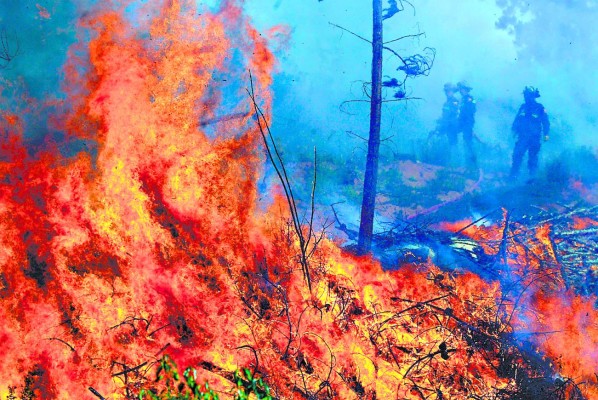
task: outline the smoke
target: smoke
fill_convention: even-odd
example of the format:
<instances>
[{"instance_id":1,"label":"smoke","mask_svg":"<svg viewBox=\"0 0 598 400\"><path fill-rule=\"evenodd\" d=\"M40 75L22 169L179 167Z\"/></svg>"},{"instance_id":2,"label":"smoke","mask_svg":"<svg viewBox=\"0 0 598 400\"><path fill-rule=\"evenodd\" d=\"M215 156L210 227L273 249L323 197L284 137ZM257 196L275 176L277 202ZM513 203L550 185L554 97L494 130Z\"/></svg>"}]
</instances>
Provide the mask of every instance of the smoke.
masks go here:
<instances>
[{"instance_id":1,"label":"smoke","mask_svg":"<svg viewBox=\"0 0 598 400\"><path fill-rule=\"evenodd\" d=\"M423 138L433 126L444 100L441 89L445 82L466 79L474 86L473 94L478 102L476 133L483 140L499 146L507 155L511 148L510 125L521 99L521 90L526 84L539 87L553 126L552 143L545 145L545 154L557 153L565 146L598 146L598 136L593 133L596 117L593 109L598 100L593 84L598 77L594 67L598 58L598 52L593 45L598 34L592 29L598 13L596 1L567 1L466 0L457 3L422 0L385 22L385 39L390 40L400 36L424 32L425 36L401 41L388 45L402 55L414 55L431 46L437 50L436 60L430 76L407 81L407 95L421 99L400 103L389 103L384 108L383 135L391 139L383 145L383 155L413 152L413 140ZM361 84L369 80L371 56L368 43L330 24L338 24L366 38L371 36L370 6L358 0L311 2L248 0L244 6L262 32L281 23L289 27L290 33L281 35L290 41L277 52L280 62L275 80L274 127L286 149L287 157L311 155L313 146L318 146L320 153L344 161L354 157L358 163L364 156L364 142L356 137L368 135L368 109L365 101L340 105L347 100L365 99ZM91 9L95 1L64 2L56 0L45 0L34 5L21 2L2 2L0 16L1 28L17 36L20 42L20 54L0 75L5 82L3 96L17 103L7 92L6 82L19 82L33 98L51 92L60 97L59 80L69 47L77 41L76 19ZM127 8L129 17L140 27L149 18L142 13L146 1L131 1ZM397 58L387 52L384 73L390 77L397 74ZM215 9L220 1L196 1L200 9ZM27 130L29 135L42 135L43 127Z\"/></svg>"},{"instance_id":2,"label":"smoke","mask_svg":"<svg viewBox=\"0 0 598 400\"><path fill-rule=\"evenodd\" d=\"M392 138L383 147L383 156L413 152L415 141L422 140L433 127L443 102L442 84L466 79L474 88L473 94L478 103L476 134L483 141L497 148L501 155L490 166L504 171L508 169L513 142L510 127L522 99L521 90L529 84L538 87L542 93L541 101L549 113L553 129L550 141L543 148L544 163L567 147L588 146L595 151L598 139L594 132L596 117L593 106L598 100L598 96L593 89L597 76L594 67L598 53L593 45L597 35L593 29L598 11L595 1L519 1L468 0L457 2L422 0L385 22L385 40L425 31L425 36L388 45L402 55L418 54L426 47L436 48L437 56L430 76L407 81L407 94L422 100L387 104L384 108L383 136ZM268 0L250 0L246 6L259 26L269 26L275 21L286 24L292 28L291 46L281 57L279 73L275 80L275 132L281 132L288 154L310 154L313 145L340 162L354 157L358 162L363 159L365 145L355 135L368 136L368 103L352 103L341 106L344 101L363 98L362 83L369 80L371 56L369 44L329 23L338 24L366 38L371 36L370 5L357 0L313 2L280 1L273 9ZM388 52L385 58L384 75L396 75L397 59Z\"/></svg>"}]
</instances>

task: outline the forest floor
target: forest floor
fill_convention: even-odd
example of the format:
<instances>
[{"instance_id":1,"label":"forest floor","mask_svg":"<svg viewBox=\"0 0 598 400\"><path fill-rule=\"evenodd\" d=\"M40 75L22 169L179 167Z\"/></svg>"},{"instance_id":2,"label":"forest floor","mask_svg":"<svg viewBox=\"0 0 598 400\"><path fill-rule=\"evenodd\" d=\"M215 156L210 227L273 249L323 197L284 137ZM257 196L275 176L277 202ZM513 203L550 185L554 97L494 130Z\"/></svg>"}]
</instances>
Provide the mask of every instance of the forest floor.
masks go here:
<instances>
[{"instance_id":1,"label":"forest floor","mask_svg":"<svg viewBox=\"0 0 598 400\"><path fill-rule=\"evenodd\" d=\"M570 160L558 159L544 166L530 183L525 170L517 180L510 179L506 171L498 171L489 164L476 168L437 165L408 159L400 159L380 166L379 171L374 246L374 254L387 269L394 269L405 263L423 261L431 258L438 265L450 269L457 265L482 275L484 271L460 250L454 248L455 238L460 236L457 227L464 228L473 223L486 226L502 224L507 213L511 221L527 225L530 229L548 219L555 221L553 231L566 231L573 216L582 217L598 221L598 173L598 157L582 151L581 155ZM321 162L318 166L318 187L315 200L323 225L328 222L327 234L349 250L356 244L361 203L362 177L351 164L340 166L330 162ZM313 178L313 165L308 162L289 165L289 170L293 171L300 198L305 202L309 197L308 189ZM595 291L594 283L587 280L594 273L591 261L584 270L572 271L571 284L583 292ZM598 242L598 235L590 235L590 247ZM560 215L568 215L569 219L557 220ZM454 228L450 231L445 228L449 225Z\"/></svg>"}]
</instances>

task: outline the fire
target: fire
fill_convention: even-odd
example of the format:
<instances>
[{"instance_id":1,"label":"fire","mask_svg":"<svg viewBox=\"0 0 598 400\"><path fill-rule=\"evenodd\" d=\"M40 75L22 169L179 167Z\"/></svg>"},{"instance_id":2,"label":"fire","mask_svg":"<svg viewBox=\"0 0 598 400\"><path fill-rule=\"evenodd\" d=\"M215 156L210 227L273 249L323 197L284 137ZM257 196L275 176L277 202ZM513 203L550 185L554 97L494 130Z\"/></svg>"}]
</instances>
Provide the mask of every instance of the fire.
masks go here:
<instances>
[{"instance_id":1,"label":"fire","mask_svg":"<svg viewBox=\"0 0 598 400\"><path fill-rule=\"evenodd\" d=\"M598 323L598 313L594 307L595 299L585 300L571 293L563 293L559 296L544 296L538 292L532 301L533 311L528 312L528 317L522 324L527 328L538 333L535 340L544 353L549 357L555 368L563 376L581 382L583 391L587 398L596 398L598 394L597 379L595 374L598 369Z\"/></svg>"},{"instance_id":2,"label":"fire","mask_svg":"<svg viewBox=\"0 0 598 400\"><path fill-rule=\"evenodd\" d=\"M594 221L593 219L586 217L580 217L574 216L573 219L573 223L572 228L576 230L580 230L598 226L598 221Z\"/></svg>"},{"instance_id":3,"label":"fire","mask_svg":"<svg viewBox=\"0 0 598 400\"><path fill-rule=\"evenodd\" d=\"M0 224L4 234L0 239L0 337L5 345L0 376L0 399L29 390L38 398L90 398L89 387L106 398L132 398L151 382L155 365L167 353L180 364L197 367L199 381L206 381L224 396L231 391L231 372L244 367L255 369L270 385L278 398L454 398L506 396L523 386L516 376L535 376L535 363L528 361L512 339L525 323L538 329L558 329L560 337L538 344L547 357L564 361L554 367L564 376L585 380L585 394L595 394L594 353L584 356L584 369L575 369L574 361L585 348L597 349L592 305L570 294L571 317L565 325L548 311L563 304L548 291L562 288L562 281L542 274L542 264L557 257L547 230L534 232L535 256L531 258L518 243L508 247L519 259L506 261L520 277L540 282L521 301L544 317L534 322L526 313L513 317L520 304L510 301L498 282L489 283L473 273L445 273L430 262L387 273L373 259L351 256L325 237L319 240L308 260L314 285L309 291L299 264L300 241L288 220L285 198L277 194L268 206L259 205L256 186L263 161L259 132L250 116L226 121L209 132L199 122L219 115L223 110L244 115L252 108L242 83L238 88L229 82L246 82L246 67L252 71L257 96L268 111L275 57L236 1L226 1L218 13L197 15L191 1L165 1L143 33L136 32L121 12L102 10L87 15L80 25L92 38L73 47L66 69L67 114L53 117L72 141L93 141L98 149L65 159L54 146L30 156L22 140L27 124L19 114L6 112L0 120L3 136L0 161ZM488 254L501 254L494 245L502 240L505 227L471 227L462 232L483 242Z\"/></svg>"},{"instance_id":4,"label":"fire","mask_svg":"<svg viewBox=\"0 0 598 400\"><path fill-rule=\"evenodd\" d=\"M478 227L473 225L462 231L464 234L479 241L489 255L493 248L496 255L504 254L502 271L509 283L515 289L513 295L518 296L513 311L515 333L532 342L550 361L551 367L560 373L565 382L569 379L580 383L581 392L588 398L598 397L598 380L594 372L598 369L598 359L595 354L598 347L598 327L595 295L585 298L568 289L567 276L572 275L577 271L565 271L557 241L562 239L555 237L551 223L542 223L534 229L528 229L523 224L510 222L505 214L505 223L501 226ZM571 227L579 231L595 226L596 221L588 217L573 216L565 227ZM583 269L583 259L574 267ZM448 226L452 229L463 223ZM574 231L565 235L573 235Z\"/></svg>"}]
</instances>

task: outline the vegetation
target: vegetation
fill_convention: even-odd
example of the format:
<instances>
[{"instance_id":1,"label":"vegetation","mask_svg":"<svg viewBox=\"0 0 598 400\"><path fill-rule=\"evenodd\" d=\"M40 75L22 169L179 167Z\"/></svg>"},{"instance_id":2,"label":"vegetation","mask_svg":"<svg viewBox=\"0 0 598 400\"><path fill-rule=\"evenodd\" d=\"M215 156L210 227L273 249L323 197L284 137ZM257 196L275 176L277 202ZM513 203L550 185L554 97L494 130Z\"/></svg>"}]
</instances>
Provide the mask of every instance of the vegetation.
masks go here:
<instances>
[{"instance_id":1,"label":"vegetation","mask_svg":"<svg viewBox=\"0 0 598 400\"><path fill-rule=\"evenodd\" d=\"M219 400L218 394L211 389L208 383L201 384L196 381L196 370L190 367L186 368L182 375L178 371L176 363L168 356L164 356L161 360L156 373L156 378L155 382L161 386L162 390L144 388L139 392L139 400ZM234 394L234 400L240 400L256 399L261 400L272 400L269 386L248 369L241 371L236 371L233 376L236 386L236 390Z\"/></svg>"}]
</instances>

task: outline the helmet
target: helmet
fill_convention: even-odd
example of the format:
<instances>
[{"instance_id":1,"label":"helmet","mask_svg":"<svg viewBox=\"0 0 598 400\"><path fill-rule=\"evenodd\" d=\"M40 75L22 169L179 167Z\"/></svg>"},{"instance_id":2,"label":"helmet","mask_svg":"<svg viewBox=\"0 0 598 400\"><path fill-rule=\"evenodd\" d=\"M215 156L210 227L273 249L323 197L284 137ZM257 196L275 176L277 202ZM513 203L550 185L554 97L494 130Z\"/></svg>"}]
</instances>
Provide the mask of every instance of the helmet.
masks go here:
<instances>
[{"instance_id":1,"label":"helmet","mask_svg":"<svg viewBox=\"0 0 598 400\"><path fill-rule=\"evenodd\" d=\"M460 81L459 83L458 81L457 88L460 90L464 90L469 91L473 89L468 83L467 81Z\"/></svg>"},{"instance_id":2,"label":"helmet","mask_svg":"<svg viewBox=\"0 0 598 400\"><path fill-rule=\"evenodd\" d=\"M452 91L456 91L457 89L457 88L454 84L450 83L445 83L444 86L444 90L445 92Z\"/></svg>"},{"instance_id":3,"label":"helmet","mask_svg":"<svg viewBox=\"0 0 598 400\"><path fill-rule=\"evenodd\" d=\"M523 93L524 97L529 98L533 98L533 99L541 97L538 89L532 86L526 86L523 91Z\"/></svg>"}]
</instances>

